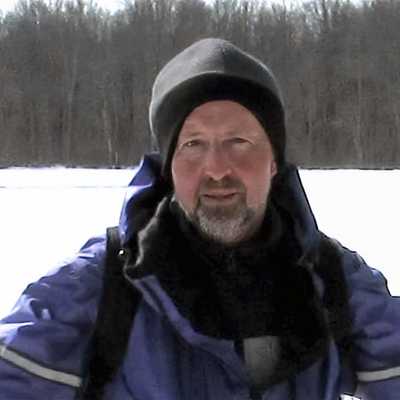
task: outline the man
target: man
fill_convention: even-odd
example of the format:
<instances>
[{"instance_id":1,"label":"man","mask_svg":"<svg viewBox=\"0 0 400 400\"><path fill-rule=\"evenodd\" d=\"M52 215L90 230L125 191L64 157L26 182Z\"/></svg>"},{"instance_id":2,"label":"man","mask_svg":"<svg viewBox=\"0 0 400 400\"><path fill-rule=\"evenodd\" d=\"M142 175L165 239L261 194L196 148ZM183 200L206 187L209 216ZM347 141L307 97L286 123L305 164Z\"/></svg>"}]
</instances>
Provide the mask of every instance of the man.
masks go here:
<instances>
[{"instance_id":1,"label":"man","mask_svg":"<svg viewBox=\"0 0 400 400\"><path fill-rule=\"evenodd\" d=\"M24 292L12 314L2 321L0 348L0 391L2 399L71 399L206 400L261 399L334 400L345 394L357 394L367 400L397 400L400 392L400 303L388 293L383 275L367 266L357 254L342 247L319 232L295 167L285 161L285 130L283 102L274 77L265 65L228 42L217 39L205 39L194 44L172 59L160 72L154 84L149 114L152 133L159 146L159 155L146 155L133 180L122 211L119 230L125 257L124 273L110 269L110 248L105 262L105 238L90 239L75 260L31 285Z\"/></svg>"}]
</instances>

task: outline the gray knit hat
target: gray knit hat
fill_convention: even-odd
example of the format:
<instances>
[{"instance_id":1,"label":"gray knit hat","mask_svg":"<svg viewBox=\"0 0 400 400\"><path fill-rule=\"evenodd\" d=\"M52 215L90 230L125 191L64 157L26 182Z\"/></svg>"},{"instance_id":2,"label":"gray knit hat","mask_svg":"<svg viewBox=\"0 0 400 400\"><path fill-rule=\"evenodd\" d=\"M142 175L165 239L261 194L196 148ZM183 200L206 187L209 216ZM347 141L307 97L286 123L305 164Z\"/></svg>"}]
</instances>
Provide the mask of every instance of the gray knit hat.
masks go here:
<instances>
[{"instance_id":1,"label":"gray knit hat","mask_svg":"<svg viewBox=\"0 0 400 400\"><path fill-rule=\"evenodd\" d=\"M149 110L149 118L152 135L159 149L162 161L164 178L170 179L170 166L179 133L183 123L188 114L196 107L208 101L217 100L229 100L236 101L244 106L252 112L267 132L273 148L275 157L279 168L285 163L285 125L284 106L280 90L272 73L262 62L225 40L209 38L196 42L177 55L166 64L159 73L153 85L152 98Z\"/></svg>"}]
</instances>

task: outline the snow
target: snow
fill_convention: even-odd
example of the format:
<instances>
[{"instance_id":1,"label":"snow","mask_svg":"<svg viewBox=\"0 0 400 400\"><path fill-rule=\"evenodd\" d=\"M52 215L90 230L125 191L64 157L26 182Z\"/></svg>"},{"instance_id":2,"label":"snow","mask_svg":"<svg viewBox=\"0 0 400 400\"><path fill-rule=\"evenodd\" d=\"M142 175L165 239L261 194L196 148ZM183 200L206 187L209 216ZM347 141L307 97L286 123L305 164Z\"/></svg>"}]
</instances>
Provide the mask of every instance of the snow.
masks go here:
<instances>
[{"instance_id":1,"label":"snow","mask_svg":"<svg viewBox=\"0 0 400 400\"><path fill-rule=\"evenodd\" d=\"M104 233L106 227L117 224L126 187L133 174L133 170L101 170L54 168L38 169L10 168L0 170L0 241L1 245L0 260L0 318L9 312L19 295L27 285L72 256L91 236ZM369 265L382 271L388 280L389 288L394 295L400 295L400 274L398 264L397 248L400 244L396 232L400 222L398 207L400 203L400 171L324 170L301 170L301 177L320 229L338 240L347 247L358 252Z\"/></svg>"}]
</instances>

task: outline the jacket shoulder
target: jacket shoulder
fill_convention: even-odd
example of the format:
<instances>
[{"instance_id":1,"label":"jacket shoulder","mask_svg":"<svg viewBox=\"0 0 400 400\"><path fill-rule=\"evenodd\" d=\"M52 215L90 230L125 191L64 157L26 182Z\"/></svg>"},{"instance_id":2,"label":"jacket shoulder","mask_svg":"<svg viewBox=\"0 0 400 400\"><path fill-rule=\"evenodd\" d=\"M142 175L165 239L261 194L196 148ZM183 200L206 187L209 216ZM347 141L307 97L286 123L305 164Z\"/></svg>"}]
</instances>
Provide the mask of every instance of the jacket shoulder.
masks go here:
<instances>
[{"instance_id":1,"label":"jacket shoulder","mask_svg":"<svg viewBox=\"0 0 400 400\"><path fill-rule=\"evenodd\" d=\"M27 287L23 292L10 314L0 321L0 393L10 393L9 398L42 398L45 392L47 398L59 398L60 393L74 390L79 386L83 355L87 347L97 312L97 304L101 293L105 251L105 237L97 237L89 240L75 256ZM37 394L26 393L24 387L38 387ZM17 382L24 381L24 386Z\"/></svg>"},{"instance_id":2,"label":"jacket shoulder","mask_svg":"<svg viewBox=\"0 0 400 400\"><path fill-rule=\"evenodd\" d=\"M351 326L352 360L358 383L358 395L372 400L384 398L388 400L397 399L400 388L400 331L400 298L390 294L385 276L377 269L370 266L365 261L358 253L347 248L335 241L343 261L343 271L348 290L348 301L351 320Z\"/></svg>"}]
</instances>

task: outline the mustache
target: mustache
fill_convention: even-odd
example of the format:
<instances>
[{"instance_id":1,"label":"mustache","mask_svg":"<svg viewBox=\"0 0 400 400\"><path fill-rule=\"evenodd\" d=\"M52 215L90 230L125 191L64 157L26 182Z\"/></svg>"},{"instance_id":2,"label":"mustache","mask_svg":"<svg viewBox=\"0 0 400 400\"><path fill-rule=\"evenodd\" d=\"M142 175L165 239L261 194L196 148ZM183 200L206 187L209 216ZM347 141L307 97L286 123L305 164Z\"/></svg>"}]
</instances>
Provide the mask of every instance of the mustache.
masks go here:
<instances>
[{"instance_id":1,"label":"mustache","mask_svg":"<svg viewBox=\"0 0 400 400\"><path fill-rule=\"evenodd\" d=\"M216 181L214 179L210 178L205 179L199 186L199 192L201 193L206 192L210 190L220 189L227 190L233 190L243 192L245 191L245 187L242 182L238 179L230 176L226 176L220 180Z\"/></svg>"}]
</instances>

